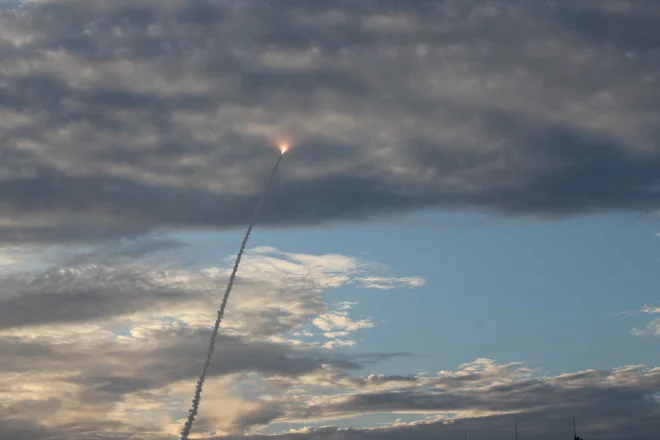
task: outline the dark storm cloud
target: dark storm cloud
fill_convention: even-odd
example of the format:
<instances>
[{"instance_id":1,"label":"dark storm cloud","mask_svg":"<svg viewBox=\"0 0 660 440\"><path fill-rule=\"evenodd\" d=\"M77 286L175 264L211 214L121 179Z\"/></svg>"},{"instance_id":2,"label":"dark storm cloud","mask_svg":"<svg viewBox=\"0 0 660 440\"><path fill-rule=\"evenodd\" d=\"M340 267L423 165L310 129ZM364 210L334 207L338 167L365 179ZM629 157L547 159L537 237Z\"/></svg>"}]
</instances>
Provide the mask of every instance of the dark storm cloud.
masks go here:
<instances>
[{"instance_id":1,"label":"dark storm cloud","mask_svg":"<svg viewBox=\"0 0 660 440\"><path fill-rule=\"evenodd\" d=\"M138 235L158 229L232 227L245 222L276 152L262 147L281 135L290 137L298 147L287 156L262 221L282 225L353 220L429 207L483 209L511 215L564 215L603 211L644 211L658 208L660 183L658 53L659 32L654 23L660 12L657 2L458 2L454 1L378 2L290 2L284 7L267 2L89 2L57 0L29 4L18 10L0 12L0 112L3 119L0 174L1 241L83 241Z\"/></svg>"}]
</instances>

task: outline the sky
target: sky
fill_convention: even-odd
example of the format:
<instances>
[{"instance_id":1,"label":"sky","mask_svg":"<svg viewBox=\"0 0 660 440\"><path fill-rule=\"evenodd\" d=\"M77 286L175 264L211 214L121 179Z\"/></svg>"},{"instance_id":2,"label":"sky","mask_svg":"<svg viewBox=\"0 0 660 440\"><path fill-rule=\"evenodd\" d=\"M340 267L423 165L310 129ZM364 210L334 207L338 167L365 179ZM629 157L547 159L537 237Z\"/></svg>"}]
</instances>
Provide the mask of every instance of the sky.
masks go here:
<instances>
[{"instance_id":1,"label":"sky","mask_svg":"<svg viewBox=\"0 0 660 440\"><path fill-rule=\"evenodd\" d=\"M651 440L660 432L660 68L660 3L653 0L318 0L25 0L0 2L0 438L19 440L171 440L180 438L220 301L244 232L283 143L289 144L250 240L223 321L191 438L211 440L362 440L499 439L514 435L542 440L572 437L574 415L579 435L588 440Z\"/></svg>"}]
</instances>

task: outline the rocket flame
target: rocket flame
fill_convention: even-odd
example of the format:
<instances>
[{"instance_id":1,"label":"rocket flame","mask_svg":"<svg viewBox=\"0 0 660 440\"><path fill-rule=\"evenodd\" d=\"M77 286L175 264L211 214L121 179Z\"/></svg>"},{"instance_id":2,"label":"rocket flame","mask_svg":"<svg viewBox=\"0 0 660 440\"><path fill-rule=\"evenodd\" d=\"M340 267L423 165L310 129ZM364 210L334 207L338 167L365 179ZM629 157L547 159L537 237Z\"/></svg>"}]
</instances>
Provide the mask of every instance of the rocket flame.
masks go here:
<instances>
[{"instance_id":1,"label":"rocket flame","mask_svg":"<svg viewBox=\"0 0 660 440\"><path fill-rule=\"evenodd\" d=\"M289 145L287 144L281 144L280 147L281 154L283 154L289 149Z\"/></svg>"}]
</instances>

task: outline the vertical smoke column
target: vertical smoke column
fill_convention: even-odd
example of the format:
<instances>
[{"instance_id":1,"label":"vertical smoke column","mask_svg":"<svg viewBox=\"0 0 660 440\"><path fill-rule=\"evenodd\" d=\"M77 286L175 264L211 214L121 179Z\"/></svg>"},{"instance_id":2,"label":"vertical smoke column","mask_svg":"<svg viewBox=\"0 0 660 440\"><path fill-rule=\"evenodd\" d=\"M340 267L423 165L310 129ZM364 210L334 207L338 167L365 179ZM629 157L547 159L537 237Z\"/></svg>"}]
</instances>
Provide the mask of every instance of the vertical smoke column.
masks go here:
<instances>
[{"instance_id":1,"label":"vertical smoke column","mask_svg":"<svg viewBox=\"0 0 660 440\"><path fill-rule=\"evenodd\" d=\"M208 368L210 364L214 349L215 342L224 313L236 276L244 251L254 225L281 160L288 147L282 146L280 155L273 169L267 184L259 200L251 219L237 255L226 289L221 305L218 311L204 365L196 384L196 388L188 418L181 433L181 440L187 440L197 413L201 399L201 394Z\"/></svg>"}]
</instances>

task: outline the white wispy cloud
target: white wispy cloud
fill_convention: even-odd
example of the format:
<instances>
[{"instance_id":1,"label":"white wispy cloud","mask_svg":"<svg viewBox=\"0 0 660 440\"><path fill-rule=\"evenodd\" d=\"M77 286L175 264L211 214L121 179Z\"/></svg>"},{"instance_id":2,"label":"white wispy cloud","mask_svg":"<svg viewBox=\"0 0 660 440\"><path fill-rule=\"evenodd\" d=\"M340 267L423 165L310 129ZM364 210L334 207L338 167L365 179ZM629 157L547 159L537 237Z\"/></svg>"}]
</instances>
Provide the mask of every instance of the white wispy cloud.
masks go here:
<instances>
[{"instance_id":1,"label":"white wispy cloud","mask_svg":"<svg viewBox=\"0 0 660 440\"><path fill-rule=\"evenodd\" d=\"M644 306L641 310L641 312L649 314L660 314L660 306Z\"/></svg>"},{"instance_id":2,"label":"white wispy cloud","mask_svg":"<svg viewBox=\"0 0 660 440\"><path fill-rule=\"evenodd\" d=\"M390 290L403 287L423 287L426 281L420 277L398 277L367 276L369 277L362 277L357 280L361 285L367 288L386 290Z\"/></svg>"},{"instance_id":3,"label":"white wispy cloud","mask_svg":"<svg viewBox=\"0 0 660 440\"><path fill-rule=\"evenodd\" d=\"M660 336L660 319L655 319L650 322L643 328L634 327L631 331L631 333L636 336Z\"/></svg>"},{"instance_id":4,"label":"white wispy cloud","mask_svg":"<svg viewBox=\"0 0 660 440\"><path fill-rule=\"evenodd\" d=\"M648 323L643 328L635 327L631 330L631 334L644 337L649 336L660 336L660 318L656 318ZM656 306L650 306L646 305L640 309L632 312L626 312L622 314L629 314L627 315L636 314L649 314L651 315L660 314L660 307Z\"/></svg>"}]
</instances>

